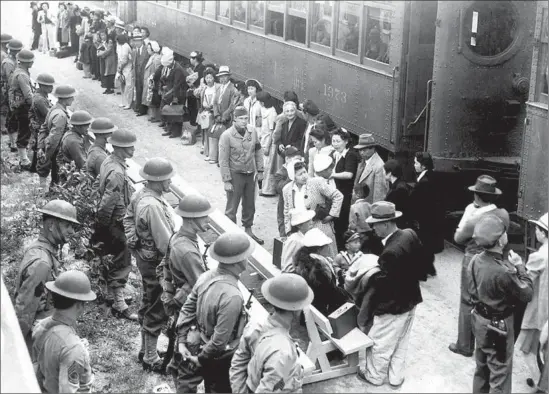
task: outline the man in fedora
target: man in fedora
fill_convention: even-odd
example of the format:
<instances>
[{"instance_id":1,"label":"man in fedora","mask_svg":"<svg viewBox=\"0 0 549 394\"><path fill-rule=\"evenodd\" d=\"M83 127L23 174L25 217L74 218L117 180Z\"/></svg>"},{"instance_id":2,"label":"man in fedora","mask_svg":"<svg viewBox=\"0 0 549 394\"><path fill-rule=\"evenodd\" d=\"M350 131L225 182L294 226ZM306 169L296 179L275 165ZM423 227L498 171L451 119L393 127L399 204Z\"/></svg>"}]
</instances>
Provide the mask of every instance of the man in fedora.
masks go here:
<instances>
[{"instance_id":1,"label":"man in fedora","mask_svg":"<svg viewBox=\"0 0 549 394\"><path fill-rule=\"evenodd\" d=\"M86 274L77 270L71 270L62 273L53 281L46 282L45 286L49 291L53 300L54 311L53 315L39 322L33 331L33 358L36 362L36 376L43 393L59 393L90 392L93 376L87 344L77 334L75 327L78 319L85 311L85 304L96 299L96 295L91 289L91 284Z\"/></svg>"},{"instance_id":2,"label":"man in fedora","mask_svg":"<svg viewBox=\"0 0 549 394\"><path fill-rule=\"evenodd\" d=\"M476 368L473 380L473 393L486 392L512 393L512 367L514 347L514 308L516 304L525 304L531 301L533 296L533 287L532 280L520 258L514 258L510 261L503 256L503 250L507 244L507 229L510 223L493 214L486 214L474 226L473 238L478 246L484 247L483 251L472 258L468 267L468 284L470 295L474 308L471 314L473 330L476 341L475 357L476 361ZM511 258L517 254L509 253Z\"/></svg>"},{"instance_id":3,"label":"man in fedora","mask_svg":"<svg viewBox=\"0 0 549 394\"><path fill-rule=\"evenodd\" d=\"M219 166L227 197L225 215L236 223L236 217L239 205L242 200L242 223L246 233L256 242L261 245L265 242L255 235L252 230L255 212L256 183L263 181L263 152L256 129L248 124L249 114L245 107L240 106L235 109L233 125L222 134L219 143Z\"/></svg>"},{"instance_id":4,"label":"man in fedora","mask_svg":"<svg viewBox=\"0 0 549 394\"><path fill-rule=\"evenodd\" d=\"M141 33L133 33L132 40L135 46L132 55L135 90L134 103L135 103L134 110L137 116L142 116L147 114L148 108L142 104L142 98L144 86L144 72L149 56L147 49L143 44L143 37Z\"/></svg>"},{"instance_id":5,"label":"man in fedora","mask_svg":"<svg viewBox=\"0 0 549 394\"><path fill-rule=\"evenodd\" d=\"M283 273L273 278L270 278L262 284L261 291L266 300L273 306L274 312L264 321L251 323L247 325L237 350L232 359L230 371L232 393L296 392L300 392L302 388L303 376L303 369L298 360L299 356L296 345L290 334L290 330L294 322L299 322L303 309L310 305L314 297L313 291L304 279L298 275L290 273Z\"/></svg>"},{"instance_id":6,"label":"man in fedora","mask_svg":"<svg viewBox=\"0 0 549 394\"><path fill-rule=\"evenodd\" d=\"M379 201L384 200L388 190L388 184L385 175L384 162L375 150L376 144L375 140L372 134L361 134L359 138L359 143L353 147L358 150L362 160L358 167L355 179L355 184L364 184L369 187L370 193L366 200L369 204ZM357 199L353 194L353 202Z\"/></svg>"},{"instance_id":7,"label":"man in fedora","mask_svg":"<svg viewBox=\"0 0 549 394\"><path fill-rule=\"evenodd\" d=\"M500 189L496 187L497 184L495 179L488 175L482 175L477 178L475 185L470 186L468 189L473 192L473 202L466 207L464 213L454 234L454 241L461 245L465 245L465 250L462 262L460 293L460 304L458 322L458 334L457 341L449 345L449 350L457 354L467 357L472 357L475 346L475 339L473 334L471 318L472 306L468 289L468 281L467 268L472 257L476 254L482 252L483 247L477 244L473 238L473 232L475 226L483 216L489 214L498 216L505 222L509 222L509 214L505 209L496 207L495 203L502 193Z\"/></svg>"},{"instance_id":8,"label":"man in fedora","mask_svg":"<svg viewBox=\"0 0 549 394\"><path fill-rule=\"evenodd\" d=\"M222 65L219 69L217 76L220 82L216 89L213 108L214 112L214 119L216 124L220 124L227 128L231 125L233 118L233 113L236 107L243 104L240 101L240 96L238 91L230 79L231 72L228 66Z\"/></svg>"},{"instance_id":9,"label":"man in fedora","mask_svg":"<svg viewBox=\"0 0 549 394\"><path fill-rule=\"evenodd\" d=\"M281 258L281 267L283 272L288 272L292 273L295 272L294 259L297 253L303 245L302 241L306 233L314 227L313 223L313 219L315 216L315 212L307 209L292 209L290 212L290 223L293 228L297 228L297 231L294 232L288 237L284 243Z\"/></svg>"},{"instance_id":10,"label":"man in fedora","mask_svg":"<svg viewBox=\"0 0 549 394\"><path fill-rule=\"evenodd\" d=\"M387 377L391 386L398 387L404 382L405 358L410 336L416 305L422 302L420 283L436 273L434 267L434 255L423 246L416 233L410 229L400 230L395 221L402 216L402 212L396 211L393 203L381 201L372 204L371 215L366 221L381 239L384 247L378 261L382 276L376 280L376 303L371 307L374 318L373 325L368 333L375 344L367 350L365 366L359 368L357 374L359 378L375 386L381 386Z\"/></svg>"},{"instance_id":11,"label":"man in fedora","mask_svg":"<svg viewBox=\"0 0 549 394\"><path fill-rule=\"evenodd\" d=\"M229 374L232 357L238 346L247 321L243 297L238 287L238 278L247 269L248 261L256 245L243 233L223 233L212 245L208 251L211 258L219 263L217 267L201 275L192 290L181 310L176 327L178 348L177 361L178 365L177 374L172 370L177 393L186 393L195 392L203 379L206 393L231 393Z\"/></svg>"}]
</instances>

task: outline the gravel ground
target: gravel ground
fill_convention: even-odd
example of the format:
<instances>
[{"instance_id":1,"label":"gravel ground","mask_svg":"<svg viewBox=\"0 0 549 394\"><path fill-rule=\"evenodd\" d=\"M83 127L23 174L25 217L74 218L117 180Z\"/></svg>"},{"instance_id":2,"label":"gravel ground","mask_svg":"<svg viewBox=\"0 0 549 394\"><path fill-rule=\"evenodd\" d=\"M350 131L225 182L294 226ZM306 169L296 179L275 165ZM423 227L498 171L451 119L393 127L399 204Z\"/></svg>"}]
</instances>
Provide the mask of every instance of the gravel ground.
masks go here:
<instances>
[{"instance_id":1,"label":"gravel ground","mask_svg":"<svg viewBox=\"0 0 549 394\"><path fill-rule=\"evenodd\" d=\"M452 353L446 348L456 337L459 296L459 278L462 253L452 248L448 248L437 256L436 264L438 276L421 285L424 302L417 307L407 358L406 381L398 390L392 390L390 386L372 387L360 381L353 375L309 385L303 388L307 392L470 392L475 364L473 360ZM180 176L190 182L207 197L216 208L224 210L225 196L218 168L205 162L199 151L199 146L182 146L179 140L160 136L162 129L147 122L146 117L136 117L132 111L123 111L117 106L123 102L120 95L102 95L103 90L97 81L82 79L82 72L77 70L73 62L74 58L58 59L36 53L36 60L30 75L35 78L39 72L50 72L58 83L69 83L79 91L72 109L87 109L94 117L109 116L119 127L134 130L138 139L134 160L142 166L149 157L161 156L171 160ZM276 211L276 198L258 197L256 205L256 221L253 231L266 241L265 248L272 252L273 237L277 236ZM2 2L2 31L23 38L23 42L27 42L30 18L27 2ZM528 374L520 355L515 355L513 382L513 392L533 392L525 383ZM145 373L136 380L142 384L140 390L147 391L163 379ZM109 376L116 377L106 372L99 377L104 391L110 391ZM133 352L137 353L140 340L136 336L133 342ZM112 384L113 391L120 385ZM172 386L171 379L165 379ZM13 17L22 14L21 18Z\"/></svg>"}]
</instances>

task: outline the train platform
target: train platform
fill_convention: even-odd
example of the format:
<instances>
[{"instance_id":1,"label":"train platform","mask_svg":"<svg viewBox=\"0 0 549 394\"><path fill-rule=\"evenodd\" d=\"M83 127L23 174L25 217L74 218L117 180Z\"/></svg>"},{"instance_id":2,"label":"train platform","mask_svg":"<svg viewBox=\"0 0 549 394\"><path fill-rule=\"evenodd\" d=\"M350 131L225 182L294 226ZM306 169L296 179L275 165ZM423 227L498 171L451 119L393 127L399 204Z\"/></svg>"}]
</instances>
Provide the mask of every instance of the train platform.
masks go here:
<instances>
[{"instance_id":1,"label":"train platform","mask_svg":"<svg viewBox=\"0 0 549 394\"><path fill-rule=\"evenodd\" d=\"M448 351L448 345L456 340L459 297L459 286L462 252L448 245L445 250L436 257L437 276L422 284L423 303L418 305L407 356L406 378L404 384L397 389L392 389L388 384L378 387L368 385L352 375L303 386L303 392L319 393L356 392L420 392L424 393L447 392L471 392L475 364L473 358L465 358ZM66 83L76 87L78 94L71 108L88 110L94 117L107 116L120 128L132 129L137 136L134 161L142 166L147 159L158 156L167 158L172 162L178 175L190 183L208 198L214 207L223 212L225 205L225 194L218 167L206 162L200 152L199 144L184 147L179 139L171 139L161 136L163 130L156 125L149 123L145 117L136 117L133 111L125 111L119 108L123 98L118 95L103 95L99 82L81 78L84 74L76 68L72 58L59 59L35 52L36 58L30 76L34 78L41 72L51 73L58 83ZM276 216L277 198L257 197L254 232L265 241L265 249L272 253L274 237L278 236ZM513 377L513 392L532 392L525 382L529 376L520 354L515 353ZM142 372L138 379L145 391L158 384L165 382L173 389L172 379ZM118 392L124 386L113 380L115 375L96 370L96 381L105 383L104 391ZM2 29L15 36L28 36L30 31L29 23L12 23L8 27L3 25ZM27 9L27 2L9 4L2 2L2 15L8 7ZM134 345L130 352L134 358L139 349L139 335L130 342ZM91 360L97 362L92 348ZM365 357L363 353L359 356L362 364ZM127 364L136 364L132 357ZM2 363L4 369L10 366Z\"/></svg>"}]
</instances>

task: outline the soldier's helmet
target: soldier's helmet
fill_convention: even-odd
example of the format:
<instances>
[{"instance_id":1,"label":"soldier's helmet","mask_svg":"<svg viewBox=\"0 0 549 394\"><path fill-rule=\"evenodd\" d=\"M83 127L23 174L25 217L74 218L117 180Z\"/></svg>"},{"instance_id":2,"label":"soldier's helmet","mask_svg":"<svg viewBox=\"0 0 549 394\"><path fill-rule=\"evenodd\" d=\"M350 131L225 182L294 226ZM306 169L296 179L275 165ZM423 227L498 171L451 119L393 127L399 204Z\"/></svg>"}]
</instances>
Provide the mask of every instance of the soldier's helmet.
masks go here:
<instances>
[{"instance_id":1,"label":"soldier's helmet","mask_svg":"<svg viewBox=\"0 0 549 394\"><path fill-rule=\"evenodd\" d=\"M80 224L77 218L77 213L76 209L73 205L66 201L56 199L47 203L43 208L37 210L46 215L61 219L76 224Z\"/></svg>"},{"instance_id":2,"label":"soldier's helmet","mask_svg":"<svg viewBox=\"0 0 549 394\"><path fill-rule=\"evenodd\" d=\"M9 34L5 33L1 33L1 35L0 40L1 44L5 44L9 42L9 41L13 39L13 37Z\"/></svg>"},{"instance_id":3,"label":"soldier's helmet","mask_svg":"<svg viewBox=\"0 0 549 394\"><path fill-rule=\"evenodd\" d=\"M74 112L73 113L70 119L70 124L75 125L87 125L92 123L93 119L91 115L86 111L82 110L78 110Z\"/></svg>"},{"instance_id":4,"label":"soldier's helmet","mask_svg":"<svg viewBox=\"0 0 549 394\"><path fill-rule=\"evenodd\" d=\"M54 281L48 281L45 285L48 290L52 292L71 299L82 301L92 301L96 299L96 294L91 289L91 284L89 279L85 273L77 270L70 270L60 274Z\"/></svg>"},{"instance_id":5,"label":"soldier's helmet","mask_svg":"<svg viewBox=\"0 0 549 394\"><path fill-rule=\"evenodd\" d=\"M208 216L213 210L210 203L204 196L200 195L187 195L182 198L177 209L175 210L177 214L185 218L199 218Z\"/></svg>"},{"instance_id":6,"label":"soldier's helmet","mask_svg":"<svg viewBox=\"0 0 549 394\"><path fill-rule=\"evenodd\" d=\"M237 233L225 233L219 236L219 237L209 249L209 256L220 263L225 264L234 264L246 260L253 252L255 248L255 243L252 243L247 235L241 232Z\"/></svg>"},{"instance_id":7,"label":"soldier's helmet","mask_svg":"<svg viewBox=\"0 0 549 394\"><path fill-rule=\"evenodd\" d=\"M175 172L171 163L166 159L157 157L148 160L140 171L140 176L149 181L163 181L169 179L175 175Z\"/></svg>"},{"instance_id":8,"label":"soldier's helmet","mask_svg":"<svg viewBox=\"0 0 549 394\"><path fill-rule=\"evenodd\" d=\"M18 52L15 59L21 63L30 63L34 62L35 57L34 53L26 49L22 49L22 50Z\"/></svg>"},{"instance_id":9,"label":"soldier's helmet","mask_svg":"<svg viewBox=\"0 0 549 394\"><path fill-rule=\"evenodd\" d=\"M55 83L54 77L47 73L42 73L37 76L36 81L39 85L53 86Z\"/></svg>"},{"instance_id":10,"label":"soldier's helmet","mask_svg":"<svg viewBox=\"0 0 549 394\"><path fill-rule=\"evenodd\" d=\"M76 91L72 86L68 85L59 85L54 89L53 94L55 97L60 98L70 98L75 96L76 95Z\"/></svg>"},{"instance_id":11,"label":"soldier's helmet","mask_svg":"<svg viewBox=\"0 0 549 394\"><path fill-rule=\"evenodd\" d=\"M7 47L9 50L13 52L22 50L23 49L23 45L22 42L16 39L13 39L9 40Z\"/></svg>"},{"instance_id":12,"label":"soldier's helmet","mask_svg":"<svg viewBox=\"0 0 549 394\"><path fill-rule=\"evenodd\" d=\"M117 129L111 134L113 135L106 140L113 146L125 148L134 146L137 139L135 133L131 131L127 130L123 130Z\"/></svg>"},{"instance_id":13,"label":"soldier's helmet","mask_svg":"<svg viewBox=\"0 0 549 394\"><path fill-rule=\"evenodd\" d=\"M312 303L314 298L314 294L312 290L308 285L304 278L299 275L292 273L281 273L281 274L267 280L262 284L261 291L265 299L271 304L281 309L291 311L296 311L301 310Z\"/></svg>"},{"instance_id":14,"label":"soldier's helmet","mask_svg":"<svg viewBox=\"0 0 549 394\"><path fill-rule=\"evenodd\" d=\"M94 119L89 129L91 131L96 135L103 134L108 134L112 133L118 129L109 118L104 117L100 117L95 119Z\"/></svg>"}]
</instances>

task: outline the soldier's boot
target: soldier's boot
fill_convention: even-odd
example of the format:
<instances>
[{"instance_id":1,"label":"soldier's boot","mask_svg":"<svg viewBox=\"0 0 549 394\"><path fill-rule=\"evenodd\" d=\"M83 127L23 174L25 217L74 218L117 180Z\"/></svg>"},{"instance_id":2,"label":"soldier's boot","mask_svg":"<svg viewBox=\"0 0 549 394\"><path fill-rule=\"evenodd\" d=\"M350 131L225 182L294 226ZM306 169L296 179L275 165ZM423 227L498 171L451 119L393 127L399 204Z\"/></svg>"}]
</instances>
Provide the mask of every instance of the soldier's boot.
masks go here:
<instances>
[{"instance_id":1,"label":"soldier's boot","mask_svg":"<svg viewBox=\"0 0 549 394\"><path fill-rule=\"evenodd\" d=\"M124 296L124 288L122 287L112 288L112 292L114 297L114 301L111 309L112 313L115 317L127 319L133 321L137 321L138 317L136 313L131 313L128 306L125 301Z\"/></svg>"},{"instance_id":2,"label":"soldier's boot","mask_svg":"<svg viewBox=\"0 0 549 394\"><path fill-rule=\"evenodd\" d=\"M14 153L18 152L17 145L17 132L13 133L9 133L9 142L10 152Z\"/></svg>"},{"instance_id":3,"label":"soldier's boot","mask_svg":"<svg viewBox=\"0 0 549 394\"><path fill-rule=\"evenodd\" d=\"M163 360L158 356L157 347L158 337L145 332L145 353L143 359L143 369L147 371L155 372L163 374L165 373L165 369L163 364Z\"/></svg>"},{"instance_id":4,"label":"soldier's boot","mask_svg":"<svg viewBox=\"0 0 549 394\"><path fill-rule=\"evenodd\" d=\"M138 359L141 364L143 361L144 356L145 352L145 331L143 330L141 330L141 341L140 350L138 354Z\"/></svg>"},{"instance_id":5,"label":"soldier's boot","mask_svg":"<svg viewBox=\"0 0 549 394\"><path fill-rule=\"evenodd\" d=\"M29 159L27 155L27 149L25 148L18 148L19 157L20 161L20 165L22 169L30 169L30 167L32 163Z\"/></svg>"}]
</instances>

